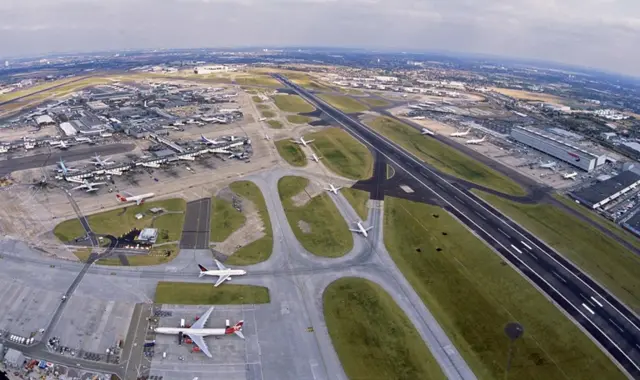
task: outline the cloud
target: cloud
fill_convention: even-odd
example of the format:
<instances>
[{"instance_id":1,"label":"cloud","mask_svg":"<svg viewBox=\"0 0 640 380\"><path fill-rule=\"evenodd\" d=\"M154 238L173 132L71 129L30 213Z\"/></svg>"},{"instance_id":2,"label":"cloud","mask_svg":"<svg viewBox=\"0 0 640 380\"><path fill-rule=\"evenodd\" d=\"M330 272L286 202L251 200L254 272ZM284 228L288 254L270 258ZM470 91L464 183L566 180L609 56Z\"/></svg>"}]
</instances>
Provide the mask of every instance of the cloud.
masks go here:
<instances>
[{"instance_id":1,"label":"cloud","mask_svg":"<svg viewBox=\"0 0 640 380\"><path fill-rule=\"evenodd\" d=\"M376 48L395 48L399 50L444 50L466 53L482 53L556 61L640 75L640 0L521 0L514 2L495 0L55 0L2 0L0 4L0 53L4 55L21 55L48 52L132 48L266 46L340 46Z\"/></svg>"}]
</instances>

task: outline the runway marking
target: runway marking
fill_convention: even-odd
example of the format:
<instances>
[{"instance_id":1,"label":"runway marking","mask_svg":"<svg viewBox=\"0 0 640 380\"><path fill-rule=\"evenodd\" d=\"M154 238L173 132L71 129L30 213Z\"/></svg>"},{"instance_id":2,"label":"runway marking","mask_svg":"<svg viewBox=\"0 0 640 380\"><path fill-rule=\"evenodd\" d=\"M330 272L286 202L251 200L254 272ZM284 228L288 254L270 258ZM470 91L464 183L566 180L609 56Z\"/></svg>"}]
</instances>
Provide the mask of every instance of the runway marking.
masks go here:
<instances>
[{"instance_id":1,"label":"runway marking","mask_svg":"<svg viewBox=\"0 0 640 380\"><path fill-rule=\"evenodd\" d=\"M511 243L511 247L515 250L520 254L522 254L522 251L512 244Z\"/></svg>"},{"instance_id":2,"label":"runway marking","mask_svg":"<svg viewBox=\"0 0 640 380\"><path fill-rule=\"evenodd\" d=\"M534 260L539 261L539 259L533 252L527 251L527 252Z\"/></svg>"},{"instance_id":3,"label":"runway marking","mask_svg":"<svg viewBox=\"0 0 640 380\"><path fill-rule=\"evenodd\" d=\"M622 333L626 332L623 330L625 329L623 329L615 322L610 318L609 317L609 321Z\"/></svg>"},{"instance_id":4,"label":"runway marking","mask_svg":"<svg viewBox=\"0 0 640 380\"><path fill-rule=\"evenodd\" d=\"M521 241L522 245L526 247L527 249L532 250L532 248L523 241Z\"/></svg>"},{"instance_id":5,"label":"runway marking","mask_svg":"<svg viewBox=\"0 0 640 380\"><path fill-rule=\"evenodd\" d=\"M476 214L477 215L481 218L486 221L488 219L485 217L481 214L475 211L474 211Z\"/></svg>"},{"instance_id":6,"label":"runway marking","mask_svg":"<svg viewBox=\"0 0 640 380\"><path fill-rule=\"evenodd\" d=\"M454 195L454 198L459 201L459 202L464 204L464 203L458 196Z\"/></svg>"},{"instance_id":7,"label":"runway marking","mask_svg":"<svg viewBox=\"0 0 640 380\"><path fill-rule=\"evenodd\" d=\"M554 270L553 269L552 274L559 279L564 283L568 282L565 280L567 279L565 279L558 273Z\"/></svg>"},{"instance_id":8,"label":"runway marking","mask_svg":"<svg viewBox=\"0 0 640 380\"><path fill-rule=\"evenodd\" d=\"M442 189L444 189L442 185L438 183L436 183L436 187L437 186Z\"/></svg>"},{"instance_id":9,"label":"runway marking","mask_svg":"<svg viewBox=\"0 0 640 380\"><path fill-rule=\"evenodd\" d=\"M499 228L497 228L499 232L506 236L508 238L510 238L510 234L509 236L506 232Z\"/></svg>"},{"instance_id":10,"label":"runway marking","mask_svg":"<svg viewBox=\"0 0 640 380\"><path fill-rule=\"evenodd\" d=\"M592 296L590 297L598 306L603 307L603 305Z\"/></svg>"},{"instance_id":11,"label":"runway marking","mask_svg":"<svg viewBox=\"0 0 640 380\"><path fill-rule=\"evenodd\" d=\"M595 315L595 312L586 305L587 304L582 303L582 306L593 315Z\"/></svg>"},{"instance_id":12,"label":"runway marking","mask_svg":"<svg viewBox=\"0 0 640 380\"><path fill-rule=\"evenodd\" d=\"M363 126L359 121L357 122L343 113L340 119L332 115L328 114L331 118L348 130L353 132L364 144L369 146L393 163L425 187L434 193L439 198L458 212L465 215L442 196L434 191L406 168L400 165L390 157L362 136L359 131L356 132L354 128L346 125L341 119L344 118L356 124ZM590 322L592 326L611 342L611 343L636 369L640 370L640 368L615 341L602 331L602 329L584 315L577 306L572 303L559 291L555 288L539 274L536 272L523 261L514 256L528 269L545 283L552 289L588 321ZM384 141L390 146L394 147L398 153L402 153L405 157L422 166L420 162L392 141L376 132L366 127L364 127L369 133ZM302 92L296 91L299 95L313 103L327 106L326 102L318 101ZM490 237L499 245L508 251L508 249L474 222L470 220L473 224ZM473 201L477 205L489 212L487 208L463 192L455 188L462 194ZM558 264L568 271L566 267L552 256L531 242L531 244L535 246L554 260ZM520 235L524 239L529 240L521 233L513 228L503 219L499 218L503 223ZM618 311L614 306L609 304L635 327L638 328L626 316ZM578 279L598 295L598 293L576 275L571 273ZM442 177L428 168L425 169L430 172L436 177L444 181ZM561 278L563 282L567 281Z\"/></svg>"}]
</instances>

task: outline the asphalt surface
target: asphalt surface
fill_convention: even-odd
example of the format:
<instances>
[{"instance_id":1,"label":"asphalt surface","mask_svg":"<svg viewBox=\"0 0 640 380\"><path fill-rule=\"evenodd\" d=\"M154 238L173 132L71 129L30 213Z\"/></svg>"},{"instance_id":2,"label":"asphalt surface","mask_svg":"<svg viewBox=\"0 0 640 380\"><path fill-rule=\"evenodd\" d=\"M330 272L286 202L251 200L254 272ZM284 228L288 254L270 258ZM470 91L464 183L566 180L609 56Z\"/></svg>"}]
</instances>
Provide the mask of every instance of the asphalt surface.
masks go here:
<instances>
[{"instance_id":1,"label":"asphalt surface","mask_svg":"<svg viewBox=\"0 0 640 380\"><path fill-rule=\"evenodd\" d=\"M97 154L103 156L125 153L129 152L136 148L134 144L115 143L117 144L99 145L85 145L73 146L66 150L60 150L54 147L50 152L12 158L11 155L4 155L8 159L0 160L0 176L6 176L12 172L54 165L62 158L67 165L72 162L90 159Z\"/></svg>"},{"instance_id":2,"label":"asphalt surface","mask_svg":"<svg viewBox=\"0 0 640 380\"><path fill-rule=\"evenodd\" d=\"M435 170L407 153L394 143L373 131L361 123L329 105L302 88L288 81L280 75L274 76L295 90L298 94L329 115L340 125L357 138L385 156L389 161L420 183L423 188L433 192L443 206L516 267L562 308L632 377L640 379L640 320L631 311L588 276L550 247L461 186L454 185Z\"/></svg>"},{"instance_id":3,"label":"asphalt surface","mask_svg":"<svg viewBox=\"0 0 640 380\"><path fill-rule=\"evenodd\" d=\"M180 248L185 249L206 249L209 247L210 229L211 198L205 198L187 203L185 219L180 244Z\"/></svg>"}]
</instances>

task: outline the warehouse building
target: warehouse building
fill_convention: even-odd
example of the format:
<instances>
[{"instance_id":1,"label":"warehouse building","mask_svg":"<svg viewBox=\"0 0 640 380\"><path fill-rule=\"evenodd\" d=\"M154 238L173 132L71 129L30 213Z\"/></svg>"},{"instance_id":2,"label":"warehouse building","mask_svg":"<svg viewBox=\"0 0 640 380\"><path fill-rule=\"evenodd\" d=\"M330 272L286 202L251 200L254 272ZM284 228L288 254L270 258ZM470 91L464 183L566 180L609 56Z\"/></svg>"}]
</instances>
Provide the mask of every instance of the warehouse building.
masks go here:
<instances>
[{"instance_id":1,"label":"warehouse building","mask_svg":"<svg viewBox=\"0 0 640 380\"><path fill-rule=\"evenodd\" d=\"M625 171L620 174L590 187L570 193L571 197L583 204L593 209L602 208L612 201L628 193L637 189L640 184L640 175L630 171Z\"/></svg>"},{"instance_id":2,"label":"warehouse building","mask_svg":"<svg viewBox=\"0 0 640 380\"><path fill-rule=\"evenodd\" d=\"M594 151L589 151L584 148L579 147L558 137L553 137L532 129L517 126L511 129L511 138L518 142L558 159L578 168L588 172L605 163L607 158L604 154Z\"/></svg>"},{"instance_id":3,"label":"warehouse building","mask_svg":"<svg viewBox=\"0 0 640 380\"><path fill-rule=\"evenodd\" d=\"M73 136L77 135L77 131L76 128L70 123L68 122L64 122L60 124L60 127L63 132L65 135L66 136Z\"/></svg>"}]
</instances>

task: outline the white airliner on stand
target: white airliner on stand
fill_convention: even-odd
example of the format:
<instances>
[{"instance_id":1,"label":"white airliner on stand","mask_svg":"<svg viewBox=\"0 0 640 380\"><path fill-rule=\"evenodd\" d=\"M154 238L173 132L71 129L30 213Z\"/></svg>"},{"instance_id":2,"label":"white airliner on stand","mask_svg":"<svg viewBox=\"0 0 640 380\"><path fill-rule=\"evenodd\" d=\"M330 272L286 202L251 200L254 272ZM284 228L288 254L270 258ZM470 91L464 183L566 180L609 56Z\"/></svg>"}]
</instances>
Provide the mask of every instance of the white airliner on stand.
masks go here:
<instances>
[{"instance_id":1,"label":"white airliner on stand","mask_svg":"<svg viewBox=\"0 0 640 380\"><path fill-rule=\"evenodd\" d=\"M336 187L332 184L329 184L329 187L324 189L326 190L333 193L337 195L339 190L343 188L341 187Z\"/></svg>"},{"instance_id":2,"label":"white airliner on stand","mask_svg":"<svg viewBox=\"0 0 640 380\"><path fill-rule=\"evenodd\" d=\"M368 237L368 231L369 231L374 228L372 226L365 228L360 221L356 221L357 229L350 229L350 231L362 234L365 238Z\"/></svg>"},{"instance_id":3,"label":"white airliner on stand","mask_svg":"<svg viewBox=\"0 0 640 380\"><path fill-rule=\"evenodd\" d=\"M313 139L308 141L305 141L303 137L299 137L301 138L298 140L290 140L293 142L297 144L304 145L302 146L308 147L308 144L314 141Z\"/></svg>"},{"instance_id":4,"label":"white airliner on stand","mask_svg":"<svg viewBox=\"0 0 640 380\"><path fill-rule=\"evenodd\" d=\"M110 161L109 158L103 159L98 155L96 154L93 159L95 160L91 162L93 163L93 164L100 167L109 165L115 163L114 161Z\"/></svg>"},{"instance_id":5,"label":"white airliner on stand","mask_svg":"<svg viewBox=\"0 0 640 380\"><path fill-rule=\"evenodd\" d=\"M432 136L436 134L432 131L426 128L422 128L421 134L424 135L432 135Z\"/></svg>"},{"instance_id":6,"label":"white airliner on stand","mask_svg":"<svg viewBox=\"0 0 640 380\"><path fill-rule=\"evenodd\" d=\"M184 320L181 320L180 327L157 327L153 330L158 334L178 335L178 341L181 345L183 336L188 336L195 345L207 356L211 358L212 356L204 339L207 336L223 336L235 334L236 335L243 339L242 329L244 322L241 320L234 325L232 327L227 319L225 328L206 328L205 325L215 307L212 307L203 315L190 327L184 327Z\"/></svg>"},{"instance_id":7,"label":"white airliner on stand","mask_svg":"<svg viewBox=\"0 0 640 380\"><path fill-rule=\"evenodd\" d=\"M563 179L568 179L575 180L578 173L574 171L574 172L564 174L563 177Z\"/></svg>"},{"instance_id":8,"label":"white airliner on stand","mask_svg":"<svg viewBox=\"0 0 640 380\"><path fill-rule=\"evenodd\" d=\"M214 287L218 287L220 285L225 281L231 281L231 276L238 275L245 275L247 271L240 269L230 269L226 267L220 262L218 260L214 260L218 269L216 270L209 270L203 266L199 264L198 265L200 269L199 277L208 276L218 276L218 279L214 285Z\"/></svg>"},{"instance_id":9,"label":"white airliner on stand","mask_svg":"<svg viewBox=\"0 0 640 380\"><path fill-rule=\"evenodd\" d=\"M201 141L208 145L212 145L219 144L224 142L226 141L219 141L215 139L209 139L207 138L203 135L201 135Z\"/></svg>"},{"instance_id":10,"label":"white airliner on stand","mask_svg":"<svg viewBox=\"0 0 640 380\"><path fill-rule=\"evenodd\" d=\"M462 137L468 135L470 133L471 129L466 130L468 131L460 132L455 132L450 134L451 137Z\"/></svg>"},{"instance_id":11,"label":"white airliner on stand","mask_svg":"<svg viewBox=\"0 0 640 380\"><path fill-rule=\"evenodd\" d=\"M148 193L140 195L134 195L130 193L126 192L122 193L126 195L126 197L120 194L116 194L117 199L121 202L135 202L137 206L138 205L142 204L145 200L154 196L156 194L152 193Z\"/></svg>"},{"instance_id":12,"label":"white airliner on stand","mask_svg":"<svg viewBox=\"0 0 640 380\"><path fill-rule=\"evenodd\" d=\"M91 183L86 180L84 180L82 184L78 186L72 188L72 190L78 190L82 189L86 191L87 192L94 192L98 190L97 186L108 184L105 182L91 182Z\"/></svg>"},{"instance_id":13,"label":"white airliner on stand","mask_svg":"<svg viewBox=\"0 0 640 380\"><path fill-rule=\"evenodd\" d=\"M68 174L73 172L77 172L80 170L67 167L63 160L62 161L62 157L58 163L59 168L57 172L61 173L66 176Z\"/></svg>"},{"instance_id":14,"label":"white airliner on stand","mask_svg":"<svg viewBox=\"0 0 640 380\"><path fill-rule=\"evenodd\" d=\"M486 137L487 136L484 136L480 139L474 139L468 140L464 143L469 144L481 144L485 141Z\"/></svg>"}]
</instances>

